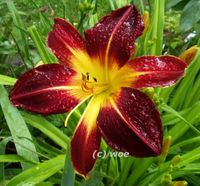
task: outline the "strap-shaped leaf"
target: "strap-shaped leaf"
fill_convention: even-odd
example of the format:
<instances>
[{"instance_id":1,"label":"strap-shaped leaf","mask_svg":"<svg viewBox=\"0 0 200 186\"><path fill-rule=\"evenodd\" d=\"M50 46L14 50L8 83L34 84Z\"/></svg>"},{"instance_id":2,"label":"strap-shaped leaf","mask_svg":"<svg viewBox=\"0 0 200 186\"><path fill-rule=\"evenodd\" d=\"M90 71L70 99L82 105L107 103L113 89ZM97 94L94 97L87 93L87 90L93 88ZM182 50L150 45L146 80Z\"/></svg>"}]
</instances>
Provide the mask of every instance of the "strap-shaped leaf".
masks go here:
<instances>
[{"instance_id":1,"label":"strap-shaped leaf","mask_svg":"<svg viewBox=\"0 0 200 186\"><path fill-rule=\"evenodd\" d=\"M64 155L60 155L50 160L46 161L27 170L19 174L10 180L10 182L8 182L7 186L22 186L27 185L32 186L43 181L44 180L48 178L63 168L64 164L64 160L65 156Z\"/></svg>"},{"instance_id":2,"label":"strap-shaped leaf","mask_svg":"<svg viewBox=\"0 0 200 186\"><path fill-rule=\"evenodd\" d=\"M23 118L17 109L18 108L13 107L10 102L8 98L8 95L4 87L0 85L0 102L4 115L13 138L15 143L16 148L18 155L20 155L23 157L29 157L29 159L35 161L39 161L38 158L36 151L35 145L31 142L32 140L32 138L28 128ZM28 163L21 163L23 169L27 169L31 167L32 167L32 165Z\"/></svg>"}]
</instances>

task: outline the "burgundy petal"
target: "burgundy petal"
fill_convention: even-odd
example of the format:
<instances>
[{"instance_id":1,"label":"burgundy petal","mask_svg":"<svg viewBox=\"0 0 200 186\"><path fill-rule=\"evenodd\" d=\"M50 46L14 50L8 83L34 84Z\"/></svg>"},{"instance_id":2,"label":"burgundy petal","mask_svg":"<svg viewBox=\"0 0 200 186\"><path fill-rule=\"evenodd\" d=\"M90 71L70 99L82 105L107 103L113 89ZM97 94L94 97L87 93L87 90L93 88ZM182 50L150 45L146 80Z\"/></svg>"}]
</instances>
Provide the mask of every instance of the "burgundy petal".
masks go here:
<instances>
[{"instance_id":1,"label":"burgundy petal","mask_svg":"<svg viewBox=\"0 0 200 186\"><path fill-rule=\"evenodd\" d=\"M98 128L96 124L96 119L99 112L99 104L97 104L98 99L92 99L88 106L83 114L82 118L81 118L73 136L71 142L71 159L76 171L80 174L86 177L88 177L89 172L93 167L95 163L97 158L97 154L99 150L101 140L101 136Z\"/></svg>"},{"instance_id":2,"label":"burgundy petal","mask_svg":"<svg viewBox=\"0 0 200 186\"><path fill-rule=\"evenodd\" d=\"M19 107L38 113L44 114L61 113L69 111L72 108L79 103L80 99L74 92L75 89L77 93L81 94L82 92L81 86L75 85L73 79L76 74L73 70L65 66L57 64L50 64L48 65L42 65L38 67L28 71L21 76L14 86L10 94L10 99L13 104Z\"/></svg>"},{"instance_id":3,"label":"burgundy petal","mask_svg":"<svg viewBox=\"0 0 200 186\"><path fill-rule=\"evenodd\" d=\"M153 56L144 56L136 58L128 63L129 68L133 69L133 74L134 76L134 72L139 73L141 74L132 80L132 87L135 88L153 87L168 86L173 84L184 75L185 68L187 67L186 63L184 62L180 59L176 57L172 56L159 56L161 57Z\"/></svg>"},{"instance_id":4,"label":"burgundy petal","mask_svg":"<svg viewBox=\"0 0 200 186\"><path fill-rule=\"evenodd\" d=\"M55 24L53 29L48 35L47 40L47 44L48 46L60 61L61 62L65 64L70 64L71 62L71 56L73 55L71 49L75 50L76 51L84 51L85 49L85 42L81 36L72 25L63 19L57 18L53 21L55 21Z\"/></svg>"},{"instance_id":5,"label":"burgundy petal","mask_svg":"<svg viewBox=\"0 0 200 186\"><path fill-rule=\"evenodd\" d=\"M114 11L110 14L102 18L99 23L95 25L92 29L85 31L86 42L86 46L88 51L90 55L94 57L99 56L102 63L106 61L106 55L110 64L111 63L117 60L119 67L126 63L130 56L134 50L134 42L137 37L141 35L144 28L143 22L139 13L137 9L133 5L129 5ZM108 54L105 53L107 49Z\"/></svg>"},{"instance_id":6,"label":"burgundy petal","mask_svg":"<svg viewBox=\"0 0 200 186\"><path fill-rule=\"evenodd\" d=\"M97 123L99 127L100 131L108 144L113 148L120 151L128 152L132 155L141 157L158 155L161 153L162 145L162 126L160 116L153 102L143 93L138 90L129 88L122 88L118 96L109 102L108 102L101 108L100 113L97 119Z\"/></svg>"}]
</instances>

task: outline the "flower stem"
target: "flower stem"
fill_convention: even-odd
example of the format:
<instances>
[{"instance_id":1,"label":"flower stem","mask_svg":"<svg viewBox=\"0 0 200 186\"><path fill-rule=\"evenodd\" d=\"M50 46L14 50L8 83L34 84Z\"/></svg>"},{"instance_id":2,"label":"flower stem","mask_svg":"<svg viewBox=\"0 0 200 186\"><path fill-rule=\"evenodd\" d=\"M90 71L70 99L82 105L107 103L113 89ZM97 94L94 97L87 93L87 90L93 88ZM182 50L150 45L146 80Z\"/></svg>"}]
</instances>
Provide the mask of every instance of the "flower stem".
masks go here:
<instances>
[{"instance_id":1,"label":"flower stem","mask_svg":"<svg viewBox=\"0 0 200 186\"><path fill-rule=\"evenodd\" d=\"M156 55L161 55L162 51L163 39L164 19L164 12L165 2L164 0L162 1L156 0L151 2L153 3L151 5L150 3L151 10L151 14L150 27L145 39L144 46L144 50L145 54Z\"/></svg>"}]
</instances>

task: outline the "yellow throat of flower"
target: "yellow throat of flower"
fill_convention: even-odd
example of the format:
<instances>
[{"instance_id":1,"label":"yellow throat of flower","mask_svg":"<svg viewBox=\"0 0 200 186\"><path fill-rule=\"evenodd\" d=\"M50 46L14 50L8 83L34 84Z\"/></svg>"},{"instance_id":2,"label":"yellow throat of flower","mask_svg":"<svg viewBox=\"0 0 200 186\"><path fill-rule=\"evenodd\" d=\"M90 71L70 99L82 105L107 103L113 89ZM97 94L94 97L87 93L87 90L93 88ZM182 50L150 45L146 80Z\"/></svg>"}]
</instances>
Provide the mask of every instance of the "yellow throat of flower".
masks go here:
<instances>
[{"instance_id":1,"label":"yellow throat of flower","mask_svg":"<svg viewBox=\"0 0 200 186\"><path fill-rule=\"evenodd\" d=\"M82 91L86 94L95 95L102 94L106 96L106 97L116 92L122 87L130 87L131 83L133 80L137 75L137 73L135 72L126 65L124 67L120 68L118 67L117 63L114 58L110 61L108 61L108 62L107 68L105 63L100 60L100 58L92 58L87 54L85 52L79 51L73 51L74 57L72 58L73 64L73 68L78 72L79 72L78 76L76 77L76 81L78 81L81 86Z\"/></svg>"},{"instance_id":2,"label":"yellow throat of flower","mask_svg":"<svg viewBox=\"0 0 200 186\"><path fill-rule=\"evenodd\" d=\"M132 81L129 80L133 80L134 76L134 74L132 70L126 67L126 66L120 69L119 68L116 64L112 62L108 69L107 73L105 69L99 62L100 61L93 61L95 62L91 65L92 69L92 70L86 72L81 74L82 81L81 86L82 90L86 93L90 93L94 95L100 94L104 94L108 96L116 92L122 87L129 87L131 83L130 82Z\"/></svg>"}]
</instances>

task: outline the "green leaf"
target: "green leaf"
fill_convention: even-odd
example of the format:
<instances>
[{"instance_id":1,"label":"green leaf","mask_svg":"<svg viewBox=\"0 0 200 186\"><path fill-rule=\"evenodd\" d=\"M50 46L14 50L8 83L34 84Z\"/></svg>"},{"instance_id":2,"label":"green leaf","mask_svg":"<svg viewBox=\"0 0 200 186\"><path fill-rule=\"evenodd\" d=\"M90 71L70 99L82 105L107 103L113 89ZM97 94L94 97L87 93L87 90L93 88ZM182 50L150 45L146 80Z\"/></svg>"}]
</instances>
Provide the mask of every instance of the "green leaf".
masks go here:
<instances>
[{"instance_id":1,"label":"green leaf","mask_svg":"<svg viewBox=\"0 0 200 186\"><path fill-rule=\"evenodd\" d=\"M60 155L52 159L39 164L19 174L13 178L8 182L7 186L34 186L34 185L43 181L51 176L56 173L63 168L64 164L64 160L65 156L64 155Z\"/></svg>"},{"instance_id":2,"label":"green leaf","mask_svg":"<svg viewBox=\"0 0 200 186\"><path fill-rule=\"evenodd\" d=\"M191 127L187 124L179 117L180 121L175 124L177 125L175 125L167 132L166 136L172 136L172 143L178 139L186 133L190 128ZM200 122L200 114L199 109L200 111L200 105L198 101L197 103L192 106L189 110L187 108L186 113L184 110L182 114L182 116L186 119L184 120L191 122L189 123L193 125L195 124L199 124Z\"/></svg>"},{"instance_id":3,"label":"green leaf","mask_svg":"<svg viewBox=\"0 0 200 186\"><path fill-rule=\"evenodd\" d=\"M178 112L171 107L167 105L164 103L161 105L160 106L163 110L164 111L168 112L179 118L183 121L185 122L183 123L185 123L195 132L199 135L200 135L200 131L195 127L192 125L193 124L189 122L178 113L180 112Z\"/></svg>"},{"instance_id":4,"label":"green leaf","mask_svg":"<svg viewBox=\"0 0 200 186\"><path fill-rule=\"evenodd\" d=\"M2 75L0 73L0 84L3 85L14 85L17 80L14 78L8 76Z\"/></svg>"},{"instance_id":5,"label":"green leaf","mask_svg":"<svg viewBox=\"0 0 200 186\"><path fill-rule=\"evenodd\" d=\"M197 183L197 180L199 180L199 176L198 178L197 174L200 174L200 163L193 163L186 165L186 167L183 167L180 169L172 172L172 174L174 179L179 178L185 176L189 176L189 175L193 177L194 177L194 183L191 182L191 179L189 182L190 184L195 186L199 186L199 183ZM188 179L187 180L188 182Z\"/></svg>"},{"instance_id":6,"label":"green leaf","mask_svg":"<svg viewBox=\"0 0 200 186\"><path fill-rule=\"evenodd\" d=\"M32 127L36 128L42 132L47 136L53 141L64 149L66 149L69 142L69 138L61 131L57 128L50 122L44 118L40 116L37 116L33 115L23 112L23 114L22 114L26 122L32 126Z\"/></svg>"},{"instance_id":7,"label":"green leaf","mask_svg":"<svg viewBox=\"0 0 200 186\"><path fill-rule=\"evenodd\" d=\"M184 0L170 0L168 1L167 1L166 5L166 9L169 9L175 6L182 1Z\"/></svg>"},{"instance_id":8,"label":"green leaf","mask_svg":"<svg viewBox=\"0 0 200 186\"><path fill-rule=\"evenodd\" d=\"M74 185L75 179L75 174L74 170L70 157L70 150L69 146L68 146L66 155L65 160L64 170L62 179L61 184L61 186L65 186L68 185L66 186Z\"/></svg>"},{"instance_id":9,"label":"green leaf","mask_svg":"<svg viewBox=\"0 0 200 186\"><path fill-rule=\"evenodd\" d=\"M187 31L193 27L195 23L196 24L200 19L200 1L198 0L193 0L189 1L187 5L184 7L181 17L180 23L181 31L185 32L186 31Z\"/></svg>"},{"instance_id":10,"label":"green leaf","mask_svg":"<svg viewBox=\"0 0 200 186\"><path fill-rule=\"evenodd\" d=\"M139 181L141 176L144 175L144 174L151 165L153 163L154 159L151 157L149 158L144 158L146 159L142 158L136 159L134 163L135 165L136 168L137 166L137 171L132 171L128 178L126 182L127 186L130 186L134 184L138 181Z\"/></svg>"},{"instance_id":11,"label":"green leaf","mask_svg":"<svg viewBox=\"0 0 200 186\"><path fill-rule=\"evenodd\" d=\"M35 161L39 161L37 154L36 149L33 143L32 142L32 138L28 128L23 118L18 110L13 106L11 104L9 100L8 95L4 87L0 85L0 103L8 126L12 135L16 148L18 155L20 155L23 157L29 157L29 160ZM29 163L21 163L23 169L27 169L33 166Z\"/></svg>"},{"instance_id":12,"label":"green leaf","mask_svg":"<svg viewBox=\"0 0 200 186\"><path fill-rule=\"evenodd\" d=\"M80 16L80 11L78 10L79 6L79 3L82 1L76 0L72 0L74 1L68 0L61 0L63 6L64 12L63 18L67 19L72 23L77 22Z\"/></svg>"},{"instance_id":13,"label":"green leaf","mask_svg":"<svg viewBox=\"0 0 200 186\"><path fill-rule=\"evenodd\" d=\"M188 164L197 160L199 160L200 156L200 148L196 148L198 149L194 149L194 150L184 154L181 156L181 162L179 164L180 167L185 166Z\"/></svg>"},{"instance_id":14,"label":"green leaf","mask_svg":"<svg viewBox=\"0 0 200 186\"><path fill-rule=\"evenodd\" d=\"M6 137L8 138L3 138L5 139L1 140L0 145L0 154L5 154L5 150L6 146L10 139L10 137ZM2 163L0 163L0 183L3 179L4 182L4 164ZM1 182L0 184L1 186Z\"/></svg>"},{"instance_id":15,"label":"green leaf","mask_svg":"<svg viewBox=\"0 0 200 186\"><path fill-rule=\"evenodd\" d=\"M21 46L20 47L18 46L22 53L23 53L24 58L26 62L30 63L29 58L30 58L29 53L27 41L26 36L23 30L26 30L22 20L21 19L20 15L15 6L14 2L11 0L6 0L7 6L8 8L11 13L13 19L14 25L15 25L17 29L15 30L16 32L15 41L16 39L16 44L19 45L20 41L21 42ZM20 28L22 29L19 29ZM26 66L26 63L25 64Z\"/></svg>"},{"instance_id":16,"label":"green leaf","mask_svg":"<svg viewBox=\"0 0 200 186\"><path fill-rule=\"evenodd\" d=\"M17 162L30 162L30 160L26 159L23 157L18 155L12 154L9 154L5 155L0 155L0 162L12 162L10 163ZM32 162L30 163L34 163L36 162Z\"/></svg>"},{"instance_id":17,"label":"green leaf","mask_svg":"<svg viewBox=\"0 0 200 186\"><path fill-rule=\"evenodd\" d=\"M176 110L181 110L186 109L183 107L184 103L185 102L186 102L191 93L193 88L193 84L195 81L196 76L197 76L200 69L200 61L199 59L200 55L200 51L198 48L198 51L195 57L192 62L186 70L186 74L185 76L180 82L177 88L176 87L176 91L172 98L171 97L170 104L168 104Z\"/></svg>"},{"instance_id":18,"label":"green leaf","mask_svg":"<svg viewBox=\"0 0 200 186\"><path fill-rule=\"evenodd\" d=\"M41 183L34 185L37 186L53 186L53 184L49 182L39 182Z\"/></svg>"},{"instance_id":19,"label":"green leaf","mask_svg":"<svg viewBox=\"0 0 200 186\"><path fill-rule=\"evenodd\" d=\"M195 137L185 140L184 140L172 146L170 149L172 151L182 147L186 145L190 145L191 143L191 145L197 142L200 142L200 136L196 137Z\"/></svg>"},{"instance_id":20,"label":"green leaf","mask_svg":"<svg viewBox=\"0 0 200 186\"><path fill-rule=\"evenodd\" d=\"M163 46L163 38L164 20L164 16L165 10L164 12L165 4L165 0L160 1L158 0L153 0L151 6L151 17L152 17L150 26L146 35L144 42L144 52L145 54L156 55L161 55Z\"/></svg>"},{"instance_id":21,"label":"green leaf","mask_svg":"<svg viewBox=\"0 0 200 186\"><path fill-rule=\"evenodd\" d=\"M89 180L84 180L81 184L80 186L104 186L103 181L102 183L103 176L100 172L96 171L93 171L91 176Z\"/></svg>"},{"instance_id":22,"label":"green leaf","mask_svg":"<svg viewBox=\"0 0 200 186\"><path fill-rule=\"evenodd\" d=\"M28 30L35 44L37 50L44 64L47 64L52 62L51 57L50 59L49 53L42 40L35 26L32 26L28 28Z\"/></svg>"}]
</instances>

